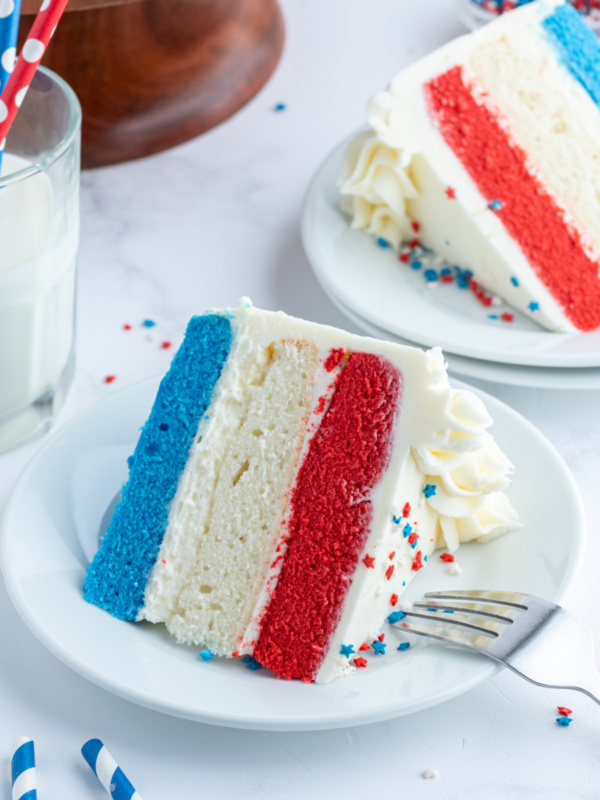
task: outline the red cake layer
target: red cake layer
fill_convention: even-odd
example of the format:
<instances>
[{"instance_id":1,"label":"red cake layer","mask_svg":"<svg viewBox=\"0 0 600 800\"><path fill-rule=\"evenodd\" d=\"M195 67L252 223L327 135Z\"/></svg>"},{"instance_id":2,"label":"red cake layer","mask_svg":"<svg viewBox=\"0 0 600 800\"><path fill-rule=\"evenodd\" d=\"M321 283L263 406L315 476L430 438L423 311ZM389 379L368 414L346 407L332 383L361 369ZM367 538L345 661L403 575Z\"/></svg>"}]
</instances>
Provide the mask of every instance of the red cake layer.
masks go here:
<instances>
[{"instance_id":1,"label":"red cake layer","mask_svg":"<svg viewBox=\"0 0 600 800\"><path fill-rule=\"evenodd\" d=\"M291 503L287 554L254 651L255 658L278 675L308 681L314 680L340 616L345 597L368 537L373 513L371 493L388 464L401 391L401 374L388 361L375 355L354 352L338 377L330 406L311 442L299 472Z\"/></svg>"},{"instance_id":2,"label":"red cake layer","mask_svg":"<svg viewBox=\"0 0 600 800\"><path fill-rule=\"evenodd\" d=\"M593 330L600 326L600 281L598 277L599 265L585 254L579 234L566 225L563 212L538 180L531 175L526 166L526 154L512 143L490 110L476 101L464 78L461 67L456 67L427 83L425 90L430 112L445 140L460 160L487 201L500 200L503 206L497 213L511 237L517 241L536 273L574 325L581 330Z\"/></svg>"}]
</instances>

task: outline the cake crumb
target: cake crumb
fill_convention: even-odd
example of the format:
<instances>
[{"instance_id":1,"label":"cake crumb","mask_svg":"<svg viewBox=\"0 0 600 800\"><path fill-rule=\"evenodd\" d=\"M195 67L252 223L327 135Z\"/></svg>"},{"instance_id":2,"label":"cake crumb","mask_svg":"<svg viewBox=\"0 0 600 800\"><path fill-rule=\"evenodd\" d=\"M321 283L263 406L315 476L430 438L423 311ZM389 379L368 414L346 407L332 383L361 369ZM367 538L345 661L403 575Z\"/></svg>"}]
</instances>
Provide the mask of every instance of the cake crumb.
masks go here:
<instances>
[{"instance_id":1,"label":"cake crumb","mask_svg":"<svg viewBox=\"0 0 600 800\"><path fill-rule=\"evenodd\" d=\"M437 779L439 776L439 770L434 768L428 767L422 773L422 777L425 779Z\"/></svg>"}]
</instances>

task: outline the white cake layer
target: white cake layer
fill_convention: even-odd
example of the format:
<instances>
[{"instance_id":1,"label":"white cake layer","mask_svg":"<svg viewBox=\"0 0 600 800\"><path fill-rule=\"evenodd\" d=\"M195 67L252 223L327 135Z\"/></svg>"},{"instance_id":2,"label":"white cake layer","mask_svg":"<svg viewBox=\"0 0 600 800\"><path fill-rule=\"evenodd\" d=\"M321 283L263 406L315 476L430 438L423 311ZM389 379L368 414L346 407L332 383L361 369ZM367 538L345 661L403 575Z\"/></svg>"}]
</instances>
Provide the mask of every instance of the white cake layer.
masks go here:
<instances>
[{"instance_id":1,"label":"white cake layer","mask_svg":"<svg viewBox=\"0 0 600 800\"><path fill-rule=\"evenodd\" d=\"M228 400L247 394L253 359L273 348L275 342L309 342L320 363L297 386L285 376L285 362L277 386L279 405L293 407L308 389L311 413L302 443L297 440L280 459L284 486L277 491L275 473L267 493L273 519L284 522L286 506L294 487L288 468L296 459L300 465L328 402L318 402L324 396L330 398L336 373L326 371L322 365L332 349L378 354L389 360L402 373L402 395L389 466L373 493L374 512L371 531L363 554L377 555L375 571L359 563L327 656L317 677L323 683L348 670L338 657L341 641L362 642L378 628L392 609L388 600L393 591L399 595L415 573L411 567L415 553L392 520L409 501L414 509L410 519L418 522L419 545L424 556L443 543L442 528L448 531L448 545L454 549L461 537L485 539L518 526L515 513L502 493L511 466L485 431L491 422L482 404L472 393L450 389L440 351L424 351L354 335L273 312L264 312L243 304L233 319L234 343L213 401L200 428L201 442L195 447L182 478L164 542L146 594L145 618L165 621L181 640L198 643L222 653L250 652L260 632L260 621L277 581L282 562L272 556L285 554L286 525L265 537L243 513L241 521L247 539L242 543L235 526L222 531L239 499L225 492L219 501L223 512L211 530L209 517L214 493L240 448L241 411ZM212 591L200 592L208 600L212 630L202 630L195 620L190 626L186 604L197 604L198 588L209 585ZM248 467L236 486L246 482L245 497L261 505L265 479ZM282 413L259 403L251 427L262 430ZM203 582L202 575L228 559L233 541L237 568L220 570L218 581ZM269 461L283 450L282 441L261 436L256 440L265 443L260 459ZM384 557L396 549L394 574L389 581L385 578ZM422 492L427 482L439 486L439 494L427 500ZM234 596L241 608L231 614L240 627L236 630L227 618ZM261 585L258 590L241 576L244 566ZM291 350L281 354L290 366ZM213 603L223 607L210 610Z\"/></svg>"},{"instance_id":2,"label":"white cake layer","mask_svg":"<svg viewBox=\"0 0 600 800\"><path fill-rule=\"evenodd\" d=\"M394 246L411 237L410 220L417 220L421 226L418 236L423 243L450 261L472 271L478 282L545 327L560 331L576 330L557 302L535 274L518 244L514 241L431 120L423 88L425 83L459 65L475 83L481 81L485 102L502 115L515 142L531 154L530 169L552 193L565 214L566 221L580 233L590 255L600 251L600 205L596 196L600 166L594 153L600 124L600 112L582 87L559 62L548 43L540 22L563 0L539 0L498 19L474 33L461 37L403 71L393 79L388 90L375 96L368 107L371 130L362 134L348 149L341 179L342 207L353 215L353 226L387 238ZM452 186L457 198L449 200L443 192ZM529 310L529 302L539 303L539 310Z\"/></svg>"}]
</instances>

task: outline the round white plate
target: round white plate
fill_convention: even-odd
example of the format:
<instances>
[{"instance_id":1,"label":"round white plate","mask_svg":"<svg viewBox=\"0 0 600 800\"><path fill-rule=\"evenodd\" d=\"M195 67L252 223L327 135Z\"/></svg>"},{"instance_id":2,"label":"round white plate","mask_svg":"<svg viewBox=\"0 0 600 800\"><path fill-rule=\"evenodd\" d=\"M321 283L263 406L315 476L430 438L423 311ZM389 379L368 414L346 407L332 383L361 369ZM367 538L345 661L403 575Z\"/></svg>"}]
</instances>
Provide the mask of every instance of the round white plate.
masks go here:
<instances>
[{"instance_id":1,"label":"round white plate","mask_svg":"<svg viewBox=\"0 0 600 800\"><path fill-rule=\"evenodd\" d=\"M339 210L339 193L335 185L341 169L342 155L348 142L343 142L325 161L317 172L309 188L303 209L302 234L305 251L317 278L327 293L335 295L349 309L371 323L396 336L427 346L440 345L447 352L488 361L542 367L600 367L600 330L589 333L559 334L542 329L530 319L508 307L483 307L469 290L460 290L456 284L428 283L420 270L414 271L399 261L393 248L381 248L371 235L350 228L348 217ZM514 314L514 321L510 323L489 319L489 313L501 313L506 310Z\"/></svg>"},{"instance_id":2,"label":"round white plate","mask_svg":"<svg viewBox=\"0 0 600 800\"><path fill-rule=\"evenodd\" d=\"M565 369L546 367L532 367L479 360L445 352L444 356L450 374L466 378L474 378L504 384L542 389L575 390L600 390L600 368L583 368ZM330 299L346 316L368 335L415 347L415 343L392 334L364 319L349 309L333 294L329 294Z\"/></svg>"},{"instance_id":3,"label":"round white plate","mask_svg":"<svg viewBox=\"0 0 600 800\"><path fill-rule=\"evenodd\" d=\"M421 646L371 659L367 669L325 686L278 680L264 668L253 672L236 660L202 662L196 649L177 645L162 626L121 622L82 599L83 574L97 547L103 517L126 476L126 458L132 451L155 396L158 378L125 389L92 407L55 434L33 460L18 482L6 510L0 541L1 564L8 591L21 617L48 649L80 674L117 695L150 708L198 721L236 727L273 730L314 730L372 722L418 711L464 692L495 673L496 666L485 657L440 646ZM560 600L573 579L583 547L584 525L580 497L570 473L551 445L529 422L490 396L484 398L495 421L494 431L500 445L515 464L516 476L509 493L525 527L486 545L468 545L458 552L463 575L450 576L444 564L436 557L411 585L414 598L426 590L450 588L490 588L525 591Z\"/></svg>"}]
</instances>

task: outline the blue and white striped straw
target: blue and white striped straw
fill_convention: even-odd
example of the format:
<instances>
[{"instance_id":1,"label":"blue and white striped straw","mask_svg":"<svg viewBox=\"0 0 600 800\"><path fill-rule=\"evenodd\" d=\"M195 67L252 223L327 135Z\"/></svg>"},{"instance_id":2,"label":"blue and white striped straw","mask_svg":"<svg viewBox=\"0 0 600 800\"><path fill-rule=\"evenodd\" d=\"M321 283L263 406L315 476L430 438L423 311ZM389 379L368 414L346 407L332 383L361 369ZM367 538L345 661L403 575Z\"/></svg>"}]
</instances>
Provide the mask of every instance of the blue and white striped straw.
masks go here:
<instances>
[{"instance_id":1,"label":"blue and white striped straw","mask_svg":"<svg viewBox=\"0 0 600 800\"><path fill-rule=\"evenodd\" d=\"M131 784L100 739L91 739L82 746L81 751L84 758L94 772L105 789L114 800L143 800L139 794Z\"/></svg>"},{"instance_id":2,"label":"blue and white striped straw","mask_svg":"<svg viewBox=\"0 0 600 800\"><path fill-rule=\"evenodd\" d=\"M0 93L2 92L13 70L16 59L16 51L17 39L20 16L21 0L0 0Z\"/></svg>"},{"instance_id":3,"label":"blue and white striped straw","mask_svg":"<svg viewBox=\"0 0 600 800\"><path fill-rule=\"evenodd\" d=\"M11 759L12 796L12 800L37 800L37 784L36 777L34 744L32 740L26 737L18 737L13 741Z\"/></svg>"}]
</instances>

